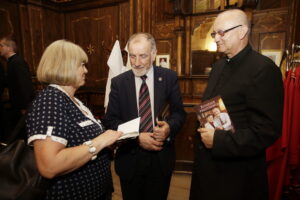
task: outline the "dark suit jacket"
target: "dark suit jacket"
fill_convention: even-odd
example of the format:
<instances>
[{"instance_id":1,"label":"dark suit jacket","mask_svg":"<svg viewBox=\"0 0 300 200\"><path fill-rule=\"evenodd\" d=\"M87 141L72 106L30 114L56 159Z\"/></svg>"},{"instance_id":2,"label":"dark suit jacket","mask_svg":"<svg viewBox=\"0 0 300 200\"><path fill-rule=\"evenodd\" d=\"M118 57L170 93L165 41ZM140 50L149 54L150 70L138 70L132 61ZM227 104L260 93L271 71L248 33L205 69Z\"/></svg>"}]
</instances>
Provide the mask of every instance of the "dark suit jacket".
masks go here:
<instances>
[{"instance_id":1,"label":"dark suit jacket","mask_svg":"<svg viewBox=\"0 0 300 200\"><path fill-rule=\"evenodd\" d=\"M166 121L171 128L169 141L165 143L162 151L154 152L159 158L162 172L166 174L171 173L174 167L175 159L174 139L176 134L179 130L185 119L185 112L183 108L182 100L179 87L177 75L174 71L160 67L154 67L154 116L155 118L167 101L170 106L170 115ZM108 106L104 121L106 127L116 130L119 124L123 123L138 117L137 102L134 75L132 71L130 70L112 79L111 84L111 89ZM135 139L120 146L117 151L115 161L116 173L123 178L128 179L134 176L136 159L140 147Z\"/></svg>"},{"instance_id":2,"label":"dark suit jacket","mask_svg":"<svg viewBox=\"0 0 300 200\"><path fill-rule=\"evenodd\" d=\"M33 99L34 95L32 82L31 78L31 74L30 74L28 65L25 61L20 55L16 54L8 58L7 69L7 82L9 90L10 101L13 107L14 108L19 110L22 109L27 109Z\"/></svg>"},{"instance_id":3,"label":"dark suit jacket","mask_svg":"<svg viewBox=\"0 0 300 200\"><path fill-rule=\"evenodd\" d=\"M273 143L280 136L281 132L283 101L283 85L279 68L268 58L256 52L255 53L249 45L230 61L228 66L225 59L221 59L214 65L210 75L207 88L204 95L203 100L207 100L217 95L221 96L229 113L236 131L235 132L216 130L212 149L206 149L200 140L199 134L196 134L196 139L195 158L192 181L190 199L213 200L225 199L236 200L266 200L268 190L265 157L265 149ZM230 75L226 79L220 87L216 88L219 79L222 73L223 67L231 67Z\"/></svg>"}]
</instances>

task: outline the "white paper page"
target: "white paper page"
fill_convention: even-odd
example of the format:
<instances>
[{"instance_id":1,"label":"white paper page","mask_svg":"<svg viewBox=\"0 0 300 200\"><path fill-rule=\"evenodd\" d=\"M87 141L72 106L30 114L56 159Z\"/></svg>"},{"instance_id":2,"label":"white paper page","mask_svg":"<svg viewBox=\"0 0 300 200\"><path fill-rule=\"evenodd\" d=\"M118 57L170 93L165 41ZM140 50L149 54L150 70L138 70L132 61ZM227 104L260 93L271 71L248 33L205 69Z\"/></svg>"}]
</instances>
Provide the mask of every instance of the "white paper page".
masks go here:
<instances>
[{"instance_id":1,"label":"white paper page","mask_svg":"<svg viewBox=\"0 0 300 200\"><path fill-rule=\"evenodd\" d=\"M131 120L125 123L119 125L117 130L120 131L122 131L124 133L118 140L124 139L127 138L136 137L140 134L139 133L140 117L137 118L132 120Z\"/></svg>"}]
</instances>

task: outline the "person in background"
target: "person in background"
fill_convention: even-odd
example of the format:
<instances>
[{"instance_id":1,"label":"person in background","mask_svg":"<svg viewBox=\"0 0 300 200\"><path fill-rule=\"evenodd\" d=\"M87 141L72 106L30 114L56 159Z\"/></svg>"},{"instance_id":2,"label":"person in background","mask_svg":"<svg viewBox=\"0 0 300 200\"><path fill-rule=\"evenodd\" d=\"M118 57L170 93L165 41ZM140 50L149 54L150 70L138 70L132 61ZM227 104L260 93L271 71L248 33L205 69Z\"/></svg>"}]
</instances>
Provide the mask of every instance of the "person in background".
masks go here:
<instances>
[{"instance_id":1,"label":"person in background","mask_svg":"<svg viewBox=\"0 0 300 200\"><path fill-rule=\"evenodd\" d=\"M10 134L13 130L19 121L26 113L28 108L31 103L34 96L34 92L33 87L31 76L28 65L21 55L17 53L17 46L15 41L10 37L4 37L0 39L0 55L7 60L6 84L8 88L9 96L9 104L6 116L7 116L6 125L7 126L6 131L6 138L9 138ZM23 139L26 138L26 134L24 130L18 137Z\"/></svg>"},{"instance_id":2,"label":"person in background","mask_svg":"<svg viewBox=\"0 0 300 200\"><path fill-rule=\"evenodd\" d=\"M64 40L58 40L49 45L44 52L40 61L37 71L37 79L41 82L50 84L42 91L38 95L34 100L27 116L26 125L28 133L28 143L33 145L38 169L41 175L52 180L51 185L47 192L45 199L69 199L110 200L113 189L110 167L109 152L105 149L112 144L121 136L121 132L105 129L99 120L96 120L88 108L80 101L74 95L78 88L84 85L87 72L86 65L88 57L81 47L71 42Z\"/></svg>"},{"instance_id":3,"label":"person in background","mask_svg":"<svg viewBox=\"0 0 300 200\"><path fill-rule=\"evenodd\" d=\"M118 125L141 116L139 136L136 140L127 141L118 147L115 158L115 169L120 178L122 194L124 200L163 200L167 199L172 172L175 164L175 151L174 142L176 134L184 122L185 116L177 76L175 72L165 68L153 66L157 50L154 38L148 33L138 33L131 36L128 42L128 46L129 54L132 70L123 73L111 80L111 89L107 111L105 115L105 124L108 128L117 129ZM155 119L159 116L160 111L164 110L166 103L168 103L170 114L165 121L159 121Z\"/></svg>"},{"instance_id":4,"label":"person in background","mask_svg":"<svg viewBox=\"0 0 300 200\"><path fill-rule=\"evenodd\" d=\"M215 63L209 76L208 84L203 96L203 101L207 100L220 95L223 100L235 129L234 133L230 130L216 130L204 128L199 128L196 136L195 154L190 193L190 200L218 200L222 199L235 200L268 200L267 168L265 157L265 152L266 148L273 144L281 134L283 105L283 86L280 69L275 65L273 61L253 50L249 43L249 39L250 27L246 15L243 11L236 9L225 11L219 14L214 22L212 35L217 45L218 51L225 53L226 57L219 60Z\"/></svg>"}]
</instances>

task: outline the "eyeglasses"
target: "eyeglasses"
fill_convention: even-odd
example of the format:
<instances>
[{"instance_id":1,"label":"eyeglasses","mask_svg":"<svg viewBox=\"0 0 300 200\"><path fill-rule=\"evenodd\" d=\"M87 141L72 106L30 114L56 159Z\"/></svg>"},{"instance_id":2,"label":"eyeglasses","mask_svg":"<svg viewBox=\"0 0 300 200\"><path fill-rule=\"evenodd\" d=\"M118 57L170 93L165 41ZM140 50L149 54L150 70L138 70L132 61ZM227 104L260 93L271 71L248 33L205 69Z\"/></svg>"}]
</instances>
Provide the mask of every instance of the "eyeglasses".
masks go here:
<instances>
[{"instance_id":1,"label":"eyeglasses","mask_svg":"<svg viewBox=\"0 0 300 200\"><path fill-rule=\"evenodd\" d=\"M238 25L236 26L235 26L226 30L222 31L223 30L220 30L216 32L212 32L211 35L212 39L213 37L214 39L217 34L221 36L222 38L225 34L226 33L238 27L242 26L243 25Z\"/></svg>"}]
</instances>

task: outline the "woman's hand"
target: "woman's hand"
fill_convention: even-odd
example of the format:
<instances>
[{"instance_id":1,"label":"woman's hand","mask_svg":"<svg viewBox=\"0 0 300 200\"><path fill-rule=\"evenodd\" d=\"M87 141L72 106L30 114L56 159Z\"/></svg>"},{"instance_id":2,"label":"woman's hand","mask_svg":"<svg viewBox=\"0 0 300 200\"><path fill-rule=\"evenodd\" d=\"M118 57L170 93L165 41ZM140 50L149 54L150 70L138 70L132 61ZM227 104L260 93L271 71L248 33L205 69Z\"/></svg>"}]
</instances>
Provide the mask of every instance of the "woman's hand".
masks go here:
<instances>
[{"instance_id":1,"label":"woman's hand","mask_svg":"<svg viewBox=\"0 0 300 200\"><path fill-rule=\"evenodd\" d=\"M106 131L100 135L98 136L94 139L93 140L95 144L100 143L102 143L102 147L101 149L109 146L116 142L119 137L123 135L123 132L111 130L108 130Z\"/></svg>"}]
</instances>

